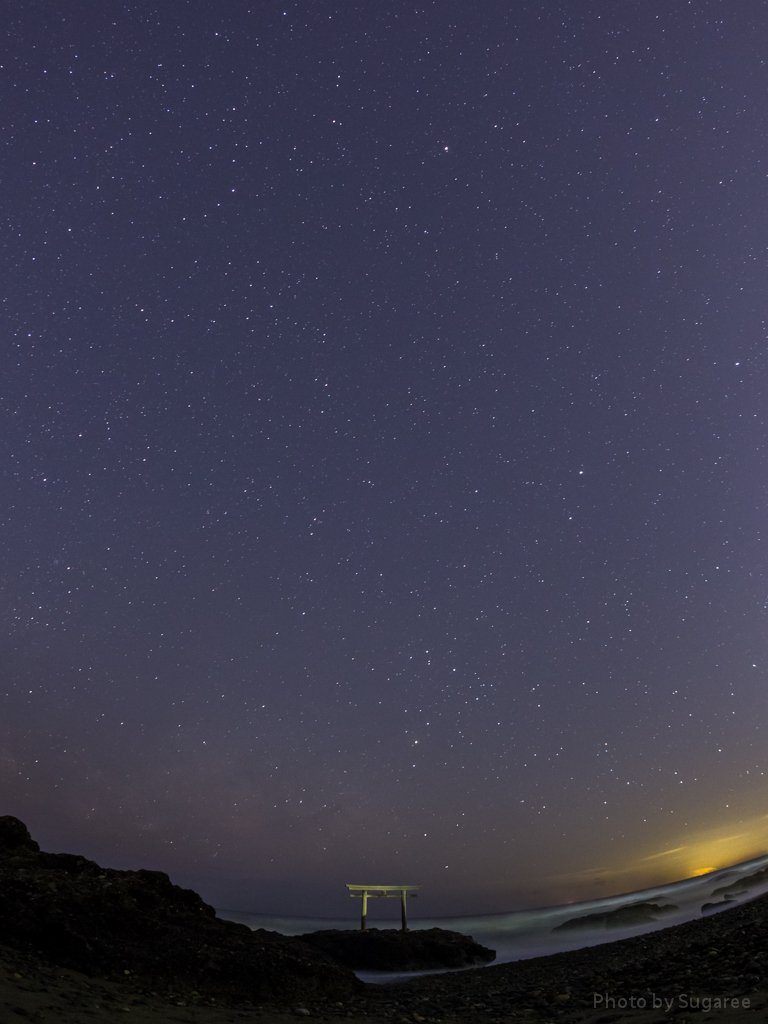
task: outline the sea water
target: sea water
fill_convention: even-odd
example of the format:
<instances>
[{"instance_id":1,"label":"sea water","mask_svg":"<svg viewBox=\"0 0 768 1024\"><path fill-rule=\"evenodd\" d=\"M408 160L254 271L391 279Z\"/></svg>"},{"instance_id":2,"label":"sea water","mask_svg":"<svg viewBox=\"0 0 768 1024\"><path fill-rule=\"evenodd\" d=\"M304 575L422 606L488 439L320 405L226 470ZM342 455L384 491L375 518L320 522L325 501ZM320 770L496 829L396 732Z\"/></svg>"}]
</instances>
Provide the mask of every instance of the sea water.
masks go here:
<instances>
[{"instance_id":1,"label":"sea water","mask_svg":"<svg viewBox=\"0 0 768 1024\"><path fill-rule=\"evenodd\" d=\"M568 905L498 914L409 920L410 931L435 927L457 931L471 936L481 944L497 951L496 964L600 944L661 929L733 907L768 891L768 854L759 858L693 878L635 892ZM331 919L284 917L223 909L217 911L219 917L245 924L252 929L262 928L290 936L326 929L354 929L359 927L359 917ZM389 981L404 977L401 973L357 972L365 981ZM641 924L623 925L617 911L647 917ZM399 921L376 921L371 927L398 927ZM659 910L630 910L638 904L654 904ZM577 919L601 915L596 919L580 923Z\"/></svg>"}]
</instances>

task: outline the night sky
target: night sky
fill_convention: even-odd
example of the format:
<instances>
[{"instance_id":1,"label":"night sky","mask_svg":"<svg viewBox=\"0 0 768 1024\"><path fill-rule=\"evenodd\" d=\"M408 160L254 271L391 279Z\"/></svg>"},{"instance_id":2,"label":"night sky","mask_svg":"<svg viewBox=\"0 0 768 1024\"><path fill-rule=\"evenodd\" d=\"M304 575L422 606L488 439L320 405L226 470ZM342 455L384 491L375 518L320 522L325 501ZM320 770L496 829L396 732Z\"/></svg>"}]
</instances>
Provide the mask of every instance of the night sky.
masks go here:
<instances>
[{"instance_id":1,"label":"night sky","mask_svg":"<svg viewBox=\"0 0 768 1024\"><path fill-rule=\"evenodd\" d=\"M7 8L3 48L0 396L0 812L22 817L45 849L79 852L111 866L161 868L218 906L276 913L354 914L344 882L421 884L420 913L494 912L623 892L746 859L768 850L766 791L768 260L768 5L753 0L310 2L36 2Z\"/></svg>"}]
</instances>

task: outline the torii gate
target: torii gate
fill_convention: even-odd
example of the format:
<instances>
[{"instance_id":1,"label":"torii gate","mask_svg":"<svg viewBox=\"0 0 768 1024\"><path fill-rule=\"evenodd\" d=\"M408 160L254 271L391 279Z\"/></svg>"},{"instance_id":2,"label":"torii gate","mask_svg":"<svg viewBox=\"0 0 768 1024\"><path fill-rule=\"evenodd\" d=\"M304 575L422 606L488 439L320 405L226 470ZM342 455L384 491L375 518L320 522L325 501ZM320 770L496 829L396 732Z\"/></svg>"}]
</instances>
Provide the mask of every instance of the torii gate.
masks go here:
<instances>
[{"instance_id":1,"label":"torii gate","mask_svg":"<svg viewBox=\"0 0 768 1024\"><path fill-rule=\"evenodd\" d=\"M369 897L388 898L401 898L401 931L408 931L406 904L407 897L415 897L420 886L384 885L360 885L346 884L351 897L362 897L361 931L366 931L367 901Z\"/></svg>"}]
</instances>

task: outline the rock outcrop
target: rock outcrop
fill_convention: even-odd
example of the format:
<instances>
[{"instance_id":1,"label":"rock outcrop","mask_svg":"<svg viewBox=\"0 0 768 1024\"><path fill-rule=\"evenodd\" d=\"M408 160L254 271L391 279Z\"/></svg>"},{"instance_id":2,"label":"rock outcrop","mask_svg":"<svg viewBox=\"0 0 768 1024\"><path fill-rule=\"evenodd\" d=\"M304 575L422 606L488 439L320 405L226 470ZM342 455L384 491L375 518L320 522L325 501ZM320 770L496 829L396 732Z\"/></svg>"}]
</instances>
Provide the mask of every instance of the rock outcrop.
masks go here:
<instances>
[{"instance_id":1,"label":"rock outcrop","mask_svg":"<svg viewBox=\"0 0 768 1024\"><path fill-rule=\"evenodd\" d=\"M79 855L42 853L23 823L15 817L0 817L0 943L26 952L41 953L50 962L94 976L115 978L128 975L142 977L150 988L205 991L237 1001L293 1002L304 999L345 999L363 987L350 970L335 963L321 951L298 940L262 930L254 932L243 925L219 919L196 892L175 886L165 873L145 870L123 871L103 868Z\"/></svg>"},{"instance_id":2,"label":"rock outcrop","mask_svg":"<svg viewBox=\"0 0 768 1024\"><path fill-rule=\"evenodd\" d=\"M661 905L649 902L639 902L619 907L611 911L602 912L571 919L555 927L552 931L601 928L622 928L655 922L659 916L679 909L675 904Z\"/></svg>"},{"instance_id":3,"label":"rock outcrop","mask_svg":"<svg viewBox=\"0 0 768 1024\"><path fill-rule=\"evenodd\" d=\"M371 928L365 931L355 930L327 930L301 935L300 939L325 953L341 964L357 970L413 971L447 968L463 968L491 962L495 959L495 951L478 944L470 937L458 932L437 928L409 931Z\"/></svg>"}]
</instances>

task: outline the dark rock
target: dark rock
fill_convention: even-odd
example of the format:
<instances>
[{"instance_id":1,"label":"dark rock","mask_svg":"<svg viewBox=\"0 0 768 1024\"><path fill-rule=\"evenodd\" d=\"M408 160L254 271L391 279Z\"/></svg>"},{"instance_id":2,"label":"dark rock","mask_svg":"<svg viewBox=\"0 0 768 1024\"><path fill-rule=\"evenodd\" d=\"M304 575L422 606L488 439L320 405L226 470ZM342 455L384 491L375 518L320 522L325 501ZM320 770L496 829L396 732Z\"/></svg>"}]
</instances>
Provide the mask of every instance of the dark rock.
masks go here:
<instances>
[{"instance_id":1,"label":"dark rock","mask_svg":"<svg viewBox=\"0 0 768 1024\"><path fill-rule=\"evenodd\" d=\"M457 932L436 928L404 932L400 930L371 928L365 931L353 930L324 930L299 936L302 941L322 951L337 962L353 969L408 971L469 967L495 960L496 952L477 943L470 937Z\"/></svg>"},{"instance_id":2,"label":"dark rock","mask_svg":"<svg viewBox=\"0 0 768 1024\"><path fill-rule=\"evenodd\" d=\"M765 867L750 875L739 878L729 885L720 887L713 890L712 895L714 896L726 893L730 895L736 895L735 890L743 890L737 895L745 895L747 889L762 885L768 880L768 867Z\"/></svg>"},{"instance_id":3,"label":"dark rock","mask_svg":"<svg viewBox=\"0 0 768 1024\"><path fill-rule=\"evenodd\" d=\"M673 912L679 909L676 905L660 905L648 902L641 902L626 905L609 912L593 914L571 919L554 928L553 931L598 928L602 927L611 928L629 927L657 921L657 915Z\"/></svg>"},{"instance_id":4,"label":"dark rock","mask_svg":"<svg viewBox=\"0 0 768 1024\"><path fill-rule=\"evenodd\" d=\"M297 940L267 931L252 932L246 926L218 919L214 910L194 891L177 887L163 872L105 870L92 861L74 855L41 853L21 821L7 816L0 819L0 943L24 951L39 951L54 963L93 975L143 977L152 989L195 990L234 1000L294 1002L310 998L345 998L362 988L352 972L329 960L321 951Z\"/></svg>"},{"instance_id":5,"label":"dark rock","mask_svg":"<svg viewBox=\"0 0 768 1024\"><path fill-rule=\"evenodd\" d=\"M722 909L727 905L735 902L736 901L730 898L726 898L718 902L709 902L702 905L701 910L702 916Z\"/></svg>"},{"instance_id":6,"label":"dark rock","mask_svg":"<svg viewBox=\"0 0 768 1024\"><path fill-rule=\"evenodd\" d=\"M35 852L39 851L39 846L32 838L25 824L13 815L0 816L0 854L7 852L13 852L30 851Z\"/></svg>"}]
</instances>

